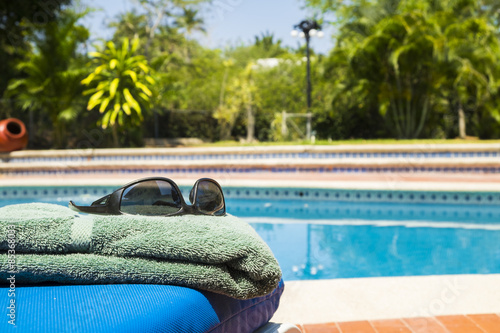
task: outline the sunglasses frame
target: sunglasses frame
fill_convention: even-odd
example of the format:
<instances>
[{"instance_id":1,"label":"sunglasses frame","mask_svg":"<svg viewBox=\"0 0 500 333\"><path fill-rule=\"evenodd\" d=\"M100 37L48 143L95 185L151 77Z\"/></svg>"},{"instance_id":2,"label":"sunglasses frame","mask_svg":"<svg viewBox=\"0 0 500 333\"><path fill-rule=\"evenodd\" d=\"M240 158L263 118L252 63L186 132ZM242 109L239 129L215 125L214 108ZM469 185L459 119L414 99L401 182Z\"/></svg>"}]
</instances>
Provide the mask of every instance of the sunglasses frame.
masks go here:
<instances>
[{"instance_id":1,"label":"sunglasses frame","mask_svg":"<svg viewBox=\"0 0 500 333\"><path fill-rule=\"evenodd\" d=\"M69 208L75 211L84 213L100 215L135 215L122 212L120 209L123 192L128 188L139 183L147 181L166 181L176 190L180 198L181 207L177 212L158 216L176 216L189 214L194 215L222 216L226 215L226 208L224 195L221 187L218 182L210 178L202 178L197 180L193 186L190 193L193 193L193 201L191 205L186 204L181 191L175 182L169 178L159 177L149 177L136 180L125 185L116 190L112 193L105 196L95 201L89 206L82 206L76 205L73 201L69 201ZM222 198L222 204L215 210L211 213L207 214L200 211L195 207L199 183L203 181L207 181L212 183L219 188ZM223 209L223 213L221 214L215 215L215 213Z\"/></svg>"}]
</instances>

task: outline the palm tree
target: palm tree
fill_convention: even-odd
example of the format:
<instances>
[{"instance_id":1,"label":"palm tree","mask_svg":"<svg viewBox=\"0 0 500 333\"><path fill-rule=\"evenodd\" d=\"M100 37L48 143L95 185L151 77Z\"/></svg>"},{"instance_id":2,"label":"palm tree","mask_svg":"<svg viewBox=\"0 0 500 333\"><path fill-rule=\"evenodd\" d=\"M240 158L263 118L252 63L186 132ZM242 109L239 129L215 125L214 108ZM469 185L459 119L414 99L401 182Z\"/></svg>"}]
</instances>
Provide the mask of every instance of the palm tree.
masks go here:
<instances>
[{"instance_id":1,"label":"palm tree","mask_svg":"<svg viewBox=\"0 0 500 333\"><path fill-rule=\"evenodd\" d=\"M119 41L124 37L130 37L128 38L138 37L142 40L148 38L150 33L150 28L148 24L148 17L144 14L138 14L134 8L132 11L124 13L118 16L116 21L110 23L108 26L115 29L114 36L117 37L115 41Z\"/></svg>"},{"instance_id":2,"label":"palm tree","mask_svg":"<svg viewBox=\"0 0 500 333\"><path fill-rule=\"evenodd\" d=\"M183 8L182 15L178 16L175 20L175 25L180 28L185 30L189 36L192 32L196 31L205 32L205 30L203 26L204 22L203 18L199 17L198 13L199 14L198 10L187 8Z\"/></svg>"},{"instance_id":3,"label":"palm tree","mask_svg":"<svg viewBox=\"0 0 500 333\"><path fill-rule=\"evenodd\" d=\"M447 25L443 32L446 37L446 45L443 56L446 60L445 66L441 67L447 74L448 101L450 108L455 109L458 116L458 129L459 137L464 139L466 135L466 110L473 114L479 109L490 103L491 97L497 93L498 80L500 76L499 68L500 54L500 43L497 36L497 32L489 23L487 17L470 17L460 21ZM457 14L454 12L450 12L449 16ZM499 109L493 107L492 112Z\"/></svg>"},{"instance_id":4,"label":"palm tree","mask_svg":"<svg viewBox=\"0 0 500 333\"><path fill-rule=\"evenodd\" d=\"M486 14L488 8L473 0L457 1L412 1L386 0L375 4L358 1L341 11L346 17L335 49L331 56L336 62L328 73L337 80L332 83L333 103L338 110L350 95L347 107L355 109L356 104L366 109L375 106L385 118L388 128L399 138L417 138L425 131L428 136L432 130L427 121L438 119L439 113L444 114L452 112L458 114L459 134L465 138L465 112L473 113L482 108L492 111L492 98L496 93L496 82L499 77L498 66L500 55L497 31Z\"/></svg>"},{"instance_id":5,"label":"palm tree","mask_svg":"<svg viewBox=\"0 0 500 333\"><path fill-rule=\"evenodd\" d=\"M93 61L97 66L92 74L83 80L82 84L93 87L85 91L86 95L92 94L88 101L87 109L91 110L97 107L102 116L98 124L104 129L111 125L115 147L119 147L118 126L139 126L143 120L143 113L150 108L150 101L153 94L150 88L155 82L151 74L151 70L144 56L136 54L139 47L139 39L135 38L131 44L128 39L124 37L121 47L117 47L112 41L107 42L103 51L89 53L94 57Z\"/></svg>"}]
</instances>

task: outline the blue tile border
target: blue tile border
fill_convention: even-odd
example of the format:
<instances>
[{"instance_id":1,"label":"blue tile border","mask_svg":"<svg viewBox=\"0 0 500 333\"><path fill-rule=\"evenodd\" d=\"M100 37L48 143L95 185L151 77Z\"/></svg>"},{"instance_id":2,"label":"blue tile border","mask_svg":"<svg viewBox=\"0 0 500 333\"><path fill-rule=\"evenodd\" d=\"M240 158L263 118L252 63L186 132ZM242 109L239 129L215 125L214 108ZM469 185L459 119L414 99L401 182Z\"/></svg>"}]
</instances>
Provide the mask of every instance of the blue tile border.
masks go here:
<instances>
[{"instance_id":1,"label":"blue tile border","mask_svg":"<svg viewBox=\"0 0 500 333\"><path fill-rule=\"evenodd\" d=\"M326 189L290 188L264 187L260 188L248 187L233 187L229 186L223 188L226 199L258 199L281 200L323 201L340 202L388 203L423 204L477 205L500 205L500 192L470 192L412 191L368 190ZM49 186L47 187L0 187L0 200L31 199L42 197L47 198L68 198L88 195L97 199L114 191L120 186ZM191 186L180 186L182 193L187 199Z\"/></svg>"},{"instance_id":2,"label":"blue tile border","mask_svg":"<svg viewBox=\"0 0 500 333\"><path fill-rule=\"evenodd\" d=\"M225 192L226 198L243 199L260 199L267 198L275 200L279 199L298 200L306 199L310 201L360 202L389 203L407 203L418 204L422 203L431 204L453 204L496 205L500 205L500 192L452 192L430 191L410 191L368 190L318 189L296 188L238 188L226 187Z\"/></svg>"},{"instance_id":3,"label":"blue tile border","mask_svg":"<svg viewBox=\"0 0 500 333\"><path fill-rule=\"evenodd\" d=\"M58 198L77 197L83 195L95 196L97 199L112 192L112 191L119 187L99 186L68 186L26 187L23 186L15 187L8 186L10 187L0 187L0 200L5 199L34 199L42 197L45 199Z\"/></svg>"}]
</instances>

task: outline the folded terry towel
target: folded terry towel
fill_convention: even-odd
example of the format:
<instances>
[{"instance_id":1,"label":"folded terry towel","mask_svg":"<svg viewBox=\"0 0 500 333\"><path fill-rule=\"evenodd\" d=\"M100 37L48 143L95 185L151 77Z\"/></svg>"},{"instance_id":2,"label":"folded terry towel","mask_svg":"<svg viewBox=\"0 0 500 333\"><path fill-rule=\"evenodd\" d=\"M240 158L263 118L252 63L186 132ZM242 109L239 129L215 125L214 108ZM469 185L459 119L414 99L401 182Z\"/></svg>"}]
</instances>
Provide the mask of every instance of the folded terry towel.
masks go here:
<instances>
[{"instance_id":1,"label":"folded terry towel","mask_svg":"<svg viewBox=\"0 0 500 333\"><path fill-rule=\"evenodd\" d=\"M173 217L79 215L65 207L48 204L34 203L8 206L0 208L0 281L7 284L14 258L16 271L15 276L16 284L58 283L63 284L105 284L128 283L172 284L216 292L240 299L246 299L265 295L277 287L281 277L281 270L271 251L250 225L233 216L218 217L185 215ZM11 244L15 234L15 257L7 254Z\"/></svg>"}]
</instances>

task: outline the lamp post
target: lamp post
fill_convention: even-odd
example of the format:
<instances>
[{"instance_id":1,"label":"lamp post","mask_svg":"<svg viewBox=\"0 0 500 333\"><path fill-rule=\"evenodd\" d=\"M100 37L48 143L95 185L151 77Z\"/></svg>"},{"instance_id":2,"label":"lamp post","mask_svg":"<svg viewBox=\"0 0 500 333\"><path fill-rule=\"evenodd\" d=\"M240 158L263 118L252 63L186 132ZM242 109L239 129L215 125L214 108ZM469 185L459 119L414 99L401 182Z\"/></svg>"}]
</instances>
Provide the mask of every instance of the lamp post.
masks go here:
<instances>
[{"instance_id":1,"label":"lamp post","mask_svg":"<svg viewBox=\"0 0 500 333\"><path fill-rule=\"evenodd\" d=\"M306 134L307 140L311 140L311 120L312 116L311 111L311 90L312 92L310 73L310 37L316 36L322 38L324 34L321 30L321 26L317 22L313 20L302 20L299 24L295 25L291 33L292 37L300 37L306 39L306 46L307 68L307 117Z\"/></svg>"}]
</instances>

